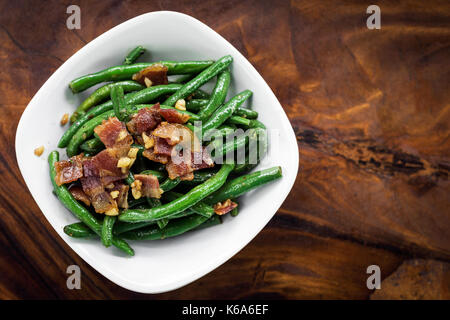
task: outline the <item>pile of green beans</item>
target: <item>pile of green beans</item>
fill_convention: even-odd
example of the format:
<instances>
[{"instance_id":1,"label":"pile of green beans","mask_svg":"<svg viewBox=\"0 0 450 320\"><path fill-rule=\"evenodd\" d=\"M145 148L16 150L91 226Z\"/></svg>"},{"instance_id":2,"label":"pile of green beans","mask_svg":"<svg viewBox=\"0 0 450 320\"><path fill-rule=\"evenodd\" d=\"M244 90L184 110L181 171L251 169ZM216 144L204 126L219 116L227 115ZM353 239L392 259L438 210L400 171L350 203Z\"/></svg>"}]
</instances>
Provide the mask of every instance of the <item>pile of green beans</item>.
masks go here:
<instances>
[{"instance_id":1,"label":"pile of green beans","mask_svg":"<svg viewBox=\"0 0 450 320\"><path fill-rule=\"evenodd\" d=\"M135 174L152 175L158 179L162 195L160 199L142 197L134 200L130 190L128 197L128 207L119 211L119 216L100 216L72 196L66 185L57 186L55 163L60 160L58 151L51 152L48 158L51 179L56 196L80 221L64 227L64 231L69 237L80 238L99 237L105 247L114 246L129 255L134 255L134 251L125 240L157 240L178 236L186 232L220 224L222 220L216 212L215 206L229 199L234 201L246 192L280 178L282 174L280 166L249 173L260 161L267 151L267 140L261 139L266 136L266 126L258 119L258 112L243 106L253 94L251 90L245 90L227 100L232 76L229 68L234 59L228 55L214 61L183 61L135 62L146 51L141 45L127 53L122 65L112 67L80 77L70 82L69 87L75 94L103 82L110 82L100 87L79 105L71 117L71 125L61 138L57 147L66 148L67 156L71 157L83 152L85 156L93 156L106 147L94 132L95 128L110 117L116 117L125 124L139 110L160 102L161 109L174 109L175 104L178 111L189 116L189 122L184 125L194 131L202 140L202 145L213 151L211 155L215 163L214 167L193 172L193 179L169 178L165 166L142 157L144 146L135 143L131 146L138 148L137 159L123 181L130 186L136 186ZM169 75L179 76L168 84L146 87L132 80L133 75L154 63L161 63L167 67ZM245 160L242 164L228 159L223 163L218 159L239 152L245 152ZM200 87L215 78L215 85L211 93L204 92ZM256 160L249 154L256 146L259 152ZM184 98L186 110L181 110L177 102ZM240 210L236 207L228 213L235 218ZM236 128L244 130L234 136Z\"/></svg>"}]
</instances>

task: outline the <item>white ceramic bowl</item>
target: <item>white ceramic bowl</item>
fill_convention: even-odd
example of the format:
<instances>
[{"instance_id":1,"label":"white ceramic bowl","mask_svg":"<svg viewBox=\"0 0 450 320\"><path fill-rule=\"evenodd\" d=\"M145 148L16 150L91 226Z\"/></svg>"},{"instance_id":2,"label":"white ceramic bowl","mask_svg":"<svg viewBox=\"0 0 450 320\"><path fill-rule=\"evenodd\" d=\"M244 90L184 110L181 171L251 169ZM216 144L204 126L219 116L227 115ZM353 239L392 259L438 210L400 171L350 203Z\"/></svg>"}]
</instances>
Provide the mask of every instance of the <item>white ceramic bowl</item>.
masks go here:
<instances>
[{"instance_id":1,"label":"white ceramic bowl","mask_svg":"<svg viewBox=\"0 0 450 320\"><path fill-rule=\"evenodd\" d=\"M130 290L145 293L160 293L181 287L201 277L221 265L248 244L273 216L286 198L294 183L298 168L298 147L291 124L277 99L267 84L246 58L221 36L201 22L187 15L174 12L161 11L144 14L120 24L92 41L72 56L53 74L32 99L21 117L16 134L16 154L20 170L33 197L49 222L72 249L96 270L115 283ZM68 83L76 77L122 63L125 54L139 43L147 48L151 54L151 61L164 60L189 60L216 59L230 53L234 59L231 70L233 78L229 96L247 88L254 92L251 103L254 109L259 112L260 118L275 135L272 136L271 152L257 168L261 169L278 165L282 167L284 178L244 195L240 200L241 210L237 218L226 217L223 224L162 241L130 242L136 253L134 257L125 257L116 248L104 248L98 240L79 240L71 238L63 233L63 226L78 221L59 201L52 193L47 160L48 153L56 148L59 139L67 127L61 127L59 121L64 113L72 113L78 105L93 89L74 96L68 88ZM42 144L46 148L41 158L34 155L33 150ZM66 157L65 152L60 150L62 160ZM144 56L140 61L150 59Z\"/></svg>"}]
</instances>

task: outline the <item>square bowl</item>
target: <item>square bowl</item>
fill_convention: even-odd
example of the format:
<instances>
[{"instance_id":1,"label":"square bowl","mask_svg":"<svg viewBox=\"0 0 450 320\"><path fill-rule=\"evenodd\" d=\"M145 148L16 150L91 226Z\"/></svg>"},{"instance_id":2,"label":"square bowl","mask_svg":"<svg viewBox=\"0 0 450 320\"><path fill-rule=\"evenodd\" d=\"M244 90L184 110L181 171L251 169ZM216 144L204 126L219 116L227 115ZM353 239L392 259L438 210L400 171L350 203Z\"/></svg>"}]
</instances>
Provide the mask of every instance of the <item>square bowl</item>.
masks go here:
<instances>
[{"instance_id":1,"label":"square bowl","mask_svg":"<svg viewBox=\"0 0 450 320\"><path fill-rule=\"evenodd\" d=\"M293 129L283 109L268 85L243 55L221 36L203 23L187 15L175 12L161 11L144 14L129 20L111 29L89 43L67 60L46 82L29 103L22 115L16 133L16 156L21 173L33 197L46 218L61 237L77 254L100 273L115 283L130 290L143 293L161 293L181 287L199 278L218 267L238 252L256 236L278 210L294 184L298 168L298 147ZM74 96L69 90L68 83L76 77L122 63L125 53L138 44L144 46L151 54L152 61L165 60L190 60L217 59L229 53L235 59L231 66L232 78L229 96L246 89L253 90L252 107L260 114L259 119L266 124L272 142L268 153L256 170L281 165L283 172L283 178L244 195L239 201L241 208L239 216L235 218L227 217L222 224L162 241L129 241L137 254L133 257L125 257L117 250L103 247L98 239L84 240L71 238L63 233L63 226L78 221L60 202L53 194L46 157L51 150L57 149L58 140L66 129L58 123L64 113L72 113L93 89ZM46 148L42 157L33 156L33 149L42 145ZM59 150L62 159L66 158L64 150ZM140 61L148 61L145 55Z\"/></svg>"}]
</instances>

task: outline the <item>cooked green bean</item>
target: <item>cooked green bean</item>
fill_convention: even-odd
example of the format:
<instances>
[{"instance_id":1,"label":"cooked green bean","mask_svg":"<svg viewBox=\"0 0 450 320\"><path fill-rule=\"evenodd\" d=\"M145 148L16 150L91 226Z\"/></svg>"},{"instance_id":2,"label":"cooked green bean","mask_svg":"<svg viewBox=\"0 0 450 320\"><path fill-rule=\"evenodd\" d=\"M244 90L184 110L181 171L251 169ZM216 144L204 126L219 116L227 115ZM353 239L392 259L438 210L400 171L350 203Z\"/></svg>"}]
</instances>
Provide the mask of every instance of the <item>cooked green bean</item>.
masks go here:
<instances>
[{"instance_id":1,"label":"cooked green bean","mask_svg":"<svg viewBox=\"0 0 450 320\"><path fill-rule=\"evenodd\" d=\"M127 177L126 176L125 181L130 187L131 185L134 181L135 181L133 173L130 171L129 170Z\"/></svg>"},{"instance_id":2,"label":"cooked green bean","mask_svg":"<svg viewBox=\"0 0 450 320\"><path fill-rule=\"evenodd\" d=\"M166 228L160 229L159 227L151 226L139 230L126 232L121 234L121 238L122 237L129 240L154 240L163 239L180 235L199 226L209 219L208 218L200 215L191 215L184 218L179 219L175 220L165 227Z\"/></svg>"},{"instance_id":3,"label":"cooked green bean","mask_svg":"<svg viewBox=\"0 0 450 320\"><path fill-rule=\"evenodd\" d=\"M117 218L116 216L109 216L105 215L102 226L101 235L101 241L105 247L109 247L112 243L113 239L113 228Z\"/></svg>"},{"instance_id":4,"label":"cooked green bean","mask_svg":"<svg viewBox=\"0 0 450 320\"><path fill-rule=\"evenodd\" d=\"M169 203L154 208L141 210L129 209L123 211L119 218L120 221L131 222L137 222L158 220L183 211L199 202L205 197L220 188L225 182L229 174L234 168L234 164L223 164L221 168L214 177L211 178L202 184L195 187L178 199Z\"/></svg>"},{"instance_id":5,"label":"cooked green bean","mask_svg":"<svg viewBox=\"0 0 450 320\"><path fill-rule=\"evenodd\" d=\"M222 124L231 116L240 105L252 95L252 92L249 90L245 90L235 96L230 100L215 111L207 121L203 123L202 128L202 132L205 133L209 130L218 128Z\"/></svg>"},{"instance_id":6,"label":"cooked green bean","mask_svg":"<svg viewBox=\"0 0 450 320\"><path fill-rule=\"evenodd\" d=\"M77 238L86 238L96 236L98 235L88 227L82 222L77 222L79 223L75 223L68 225L66 225L63 230L66 234L72 237Z\"/></svg>"},{"instance_id":7,"label":"cooked green bean","mask_svg":"<svg viewBox=\"0 0 450 320\"><path fill-rule=\"evenodd\" d=\"M122 87L116 87L118 86L111 88L111 95L110 93L111 100L113 104L113 108L115 116L121 121L126 121L128 117L127 112L124 96L124 92Z\"/></svg>"},{"instance_id":8,"label":"cooked green bean","mask_svg":"<svg viewBox=\"0 0 450 320\"><path fill-rule=\"evenodd\" d=\"M126 65L130 65L134 63L146 50L145 48L141 46L137 46L137 47L130 51L125 58L123 64Z\"/></svg>"},{"instance_id":9,"label":"cooked green bean","mask_svg":"<svg viewBox=\"0 0 450 320\"><path fill-rule=\"evenodd\" d=\"M197 73L213 65L214 61L184 61L180 62L170 61L158 61L160 62L148 63L138 63L130 65L124 65L107 68L98 72L82 76L70 82L69 86L73 93L77 93L97 84L102 82L122 80L131 79L132 75L149 66L158 63L162 64L168 68L168 75L181 74Z\"/></svg>"},{"instance_id":10,"label":"cooked green bean","mask_svg":"<svg viewBox=\"0 0 450 320\"><path fill-rule=\"evenodd\" d=\"M202 108L198 114L202 121L204 121L209 118L214 111L223 103L226 97L231 80L231 76L229 70L225 70L218 74L216 84L212 92L211 97L206 105Z\"/></svg>"},{"instance_id":11,"label":"cooked green bean","mask_svg":"<svg viewBox=\"0 0 450 320\"><path fill-rule=\"evenodd\" d=\"M240 206L235 207L230 213L230 214L232 217L236 217L239 213L239 209L238 208Z\"/></svg>"},{"instance_id":12,"label":"cooked green bean","mask_svg":"<svg viewBox=\"0 0 450 320\"><path fill-rule=\"evenodd\" d=\"M137 92L130 93L125 95L124 99L126 105L135 105L150 102L163 95L172 93L176 91L182 87L178 84L172 84L170 85L165 85L153 86L142 90ZM61 148L67 147L67 146L72 138L81 127L87 122L93 118L113 109L113 104L111 100L100 105L96 106L80 117L75 121L63 135L58 143L58 147Z\"/></svg>"},{"instance_id":13,"label":"cooked green bean","mask_svg":"<svg viewBox=\"0 0 450 320\"><path fill-rule=\"evenodd\" d=\"M251 123L252 120L247 119L243 117L237 116L231 116L227 121L227 123L243 126L245 128L249 127Z\"/></svg>"},{"instance_id":14,"label":"cooked green bean","mask_svg":"<svg viewBox=\"0 0 450 320\"><path fill-rule=\"evenodd\" d=\"M193 79L187 83L181 88L166 100L163 104L165 105L172 106L180 99L184 99L186 98L220 72L225 69L230 65L234 58L228 55L223 57L210 66L204 70Z\"/></svg>"},{"instance_id":15,"label":"cooked green bean","mask_svg":"<svg viewBox=\"0 0 450 320\"><path fill-rule=\"evenodd\" d=\"M214 210L211 206L200 201L191 207L189 208L193 211L198 214L202 215L206 217L210 217L214 214ZM172 201L174 201L179 198L183 196L183 194L171 191L169 192L165 192L163 195L165 200Z\"/></svg>"},{"instance_id":16,"label":"cooked green bean","mask_svg":"<svg viewBox=\"0 0 450 320\"><path fill-rule=\"evenodd\" d=\"M249 191L271 181L281 178L282 174L281 167L278 166L241 176L226 182L219 190L210 195L205 198L204 202L212 205L213 204L223 201L227 199L231 199L236 198Z\"/></svg>"},{"instance_id":17,"label":"cooked green bean","mask_svg":"<svg viewBox=\"0 0 450 320\"><path fill-rule=\"evenodd\" d=\"M197 185L204 182L214 176L217 172L216 168L212 170L206 170L194 171L194 176L193 180L189 180L181 181L181 184L184 185L189 185L189 186L193 185Z\"/></svg>"},{"instance_id":18,"label":"cooked green bean","mask_svg":"<svg viewBox=\"0 0 450 320\"><path fill-rule=\"evenodd\" d=\"M85 114L90 108L105 100L110 97L111 88L117 86L121 86L125 92L130 92L142 90L146 87L134 81L128 80L127 81L123 81L111 83L105 85L99 88L92 93L88 98L83 101L70 118L71 123L75 122L78 118Z\"/></svg>"},{"instance_id":19,"label":"cooked green bean","mask_svg":"<svg viewBox=\"0 0 450 320\"><path fill-rule=\"evenodd\" d=\"M207 105L209 100L207 99L191 99L186 102L186 109L189 111L194 112L198 112ZM258 112L255 111L241 106L239 106L235 111L233 114L234 115L249 119L254 119L258 118Z\"/></svg>"},{"instance_id":20,"label":"cooked green bean","mask_svg":"<svg viewBox=\"0 0 450 320\"><path fill-rule=\"evenodd\" d=\"M59 159L59 155L58 151L53 151L49 154L48 159L50 170L50 175L54 190L57 196L64 206L72 212L79 219L84 223L100 237L102 229L102 224L83 206L76 200L73 197L65 185L58 186L55 181L56 173L55 164ZM134 251L125 241L115 236L112 239L112 244L129 255L134 255Z\"/></svg>"},{"instance_id":21,"label":"cooked green bean","mask_svg":"<svg viewBox=\"0 0 450 320\"><path fill-rule=\"evenodd\" d=\"M171 190L177 186L181 181L179 177L178 177L174 179L167 178L164 182L160 184L160 188L165 192L167 192Z\"/></svg>"},{"instance_id":22,"label":"cooked green bean","mask_svg":"<svg viewBox=\"0 0 450 320\"><path fill-rule=\"evenodd\" d=\"M261 128L254 128L249 134L249 150L244 162L236 165L234 171L233 169L233 174L241 174L245 172L249 171L256 167L259 163L262 157L266 154L268 145L267 144L267 134L265 130ZM250 152L257 152L255 157L253 156L250 160ZM256 150L251 149L253 146L253 149L256 145Z\"/></svg>"},{"instance_id":23,"label":"cooked green bean","mask_svg":"<svg viewBox=\"0 0 450 320\"><path fill-rule=\"evenodd\" d=\"M88 140L84 142L84 143L80 145L80 149L89 153L94 154L98 153L100 151L106 147L104 145L98 137L94 137L94 138Z\"/></svg>"},{"instance_id":24,"label":"cooked green bean","mask_svg":"<svg viewBox=\"0 0 450 320\"><path fill-rule=\"evenodd\" d=\"M160 180L164 179L167 176L165 172L158 171L156 170L151 170L147 169L139 173L145 175L152 175L156 176L157 179Z\"/></svg>"}]
</instances>

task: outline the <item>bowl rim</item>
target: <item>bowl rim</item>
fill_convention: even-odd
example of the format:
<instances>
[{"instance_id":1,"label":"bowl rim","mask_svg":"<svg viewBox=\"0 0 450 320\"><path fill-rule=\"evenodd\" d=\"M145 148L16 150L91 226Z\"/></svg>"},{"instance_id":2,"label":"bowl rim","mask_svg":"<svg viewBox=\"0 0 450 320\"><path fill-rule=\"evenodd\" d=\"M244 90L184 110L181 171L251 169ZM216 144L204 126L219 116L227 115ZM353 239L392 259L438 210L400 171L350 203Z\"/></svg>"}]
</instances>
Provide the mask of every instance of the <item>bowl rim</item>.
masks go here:
<instances>
[{"instance_id":1,"label":"bowl rim","mask_svg":"<svg viewBox=\"0 0 450 320\"><path fill-rule=\"evenodd\" d=\"M132 282L120 276L111 270L105 267L103 263L96 262L95 259L74 247L68 238L62 236L61 231L56 228L45 212L41 209L40 200L31 191L27 181L30 177L25 177L23 168L25 164L22 161L23 154L19 154L18 142L25 130L24 123L30 111L29 107L35 103L54 79L64 73L71 64L79 55L88 50L98 42L109 37L122 29L127 28L140 23L151 17L158 15L167 15L171 18L182 18L186 23L195 24L201 29L203 33L209 33L223 41L229 46L229 52L234 58L239 57L245 70L250 73L252 78L261 79L265 89L272 95L282 111L281 116L283 121L289 123L288 135L296 141L295 134L291 124L280 103L270 87L264 79L248 60L234 46L218 33L201 21L189 15L183 13L172 11L153 11L136 16L121 23L98 36L76 52L59 67L39 89L30 101L21 116L16 130L15 143L16 158L20 172L33 198L44 216L56 232L69 247L88 264L94 269L109 280L122 287L135 292L150 294L155 294L174 290L189 284L216 269L243 249L267 224L276 213L288 195L294 184L298 173L299 159L298 146L295 142L296 150L292 154L295 165L295 175L288 177L283 176L284 190L287 190L284 197L279 198L275 201L277 209L272 214L262 221L262 228L251 231L251 236L246 239L240 241L238 246L232 250L232 253L219 254L215 257L213 262L206 265L200 270L180 278L174 280L168 281L163 285L157 286Z\"/></svg>"}]
</instances>

